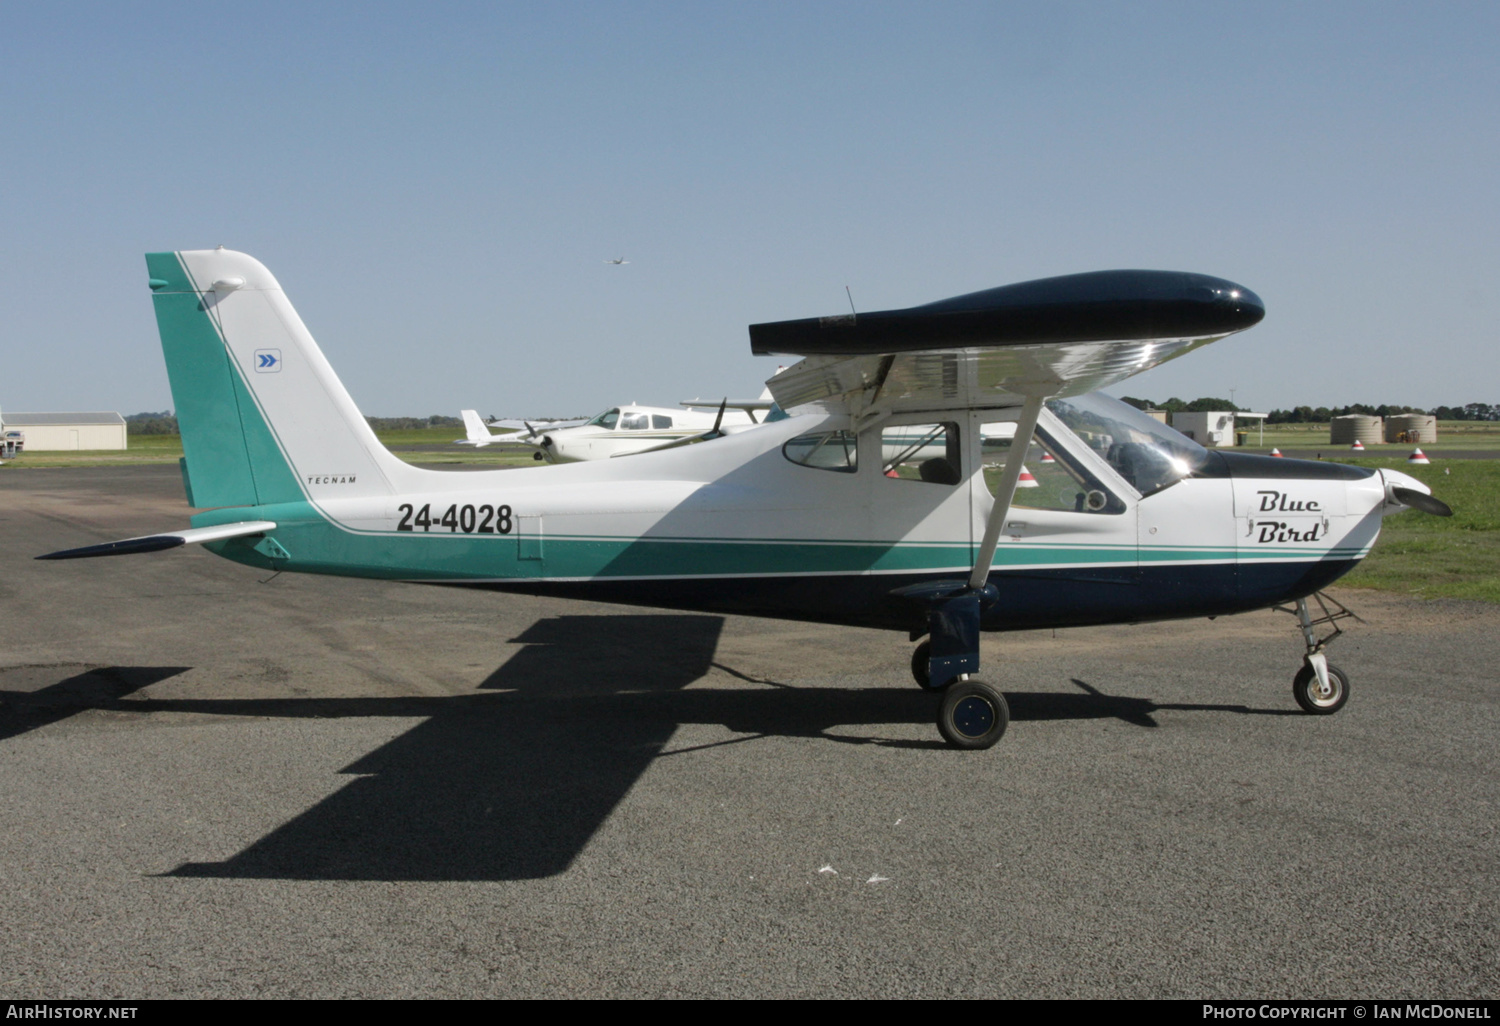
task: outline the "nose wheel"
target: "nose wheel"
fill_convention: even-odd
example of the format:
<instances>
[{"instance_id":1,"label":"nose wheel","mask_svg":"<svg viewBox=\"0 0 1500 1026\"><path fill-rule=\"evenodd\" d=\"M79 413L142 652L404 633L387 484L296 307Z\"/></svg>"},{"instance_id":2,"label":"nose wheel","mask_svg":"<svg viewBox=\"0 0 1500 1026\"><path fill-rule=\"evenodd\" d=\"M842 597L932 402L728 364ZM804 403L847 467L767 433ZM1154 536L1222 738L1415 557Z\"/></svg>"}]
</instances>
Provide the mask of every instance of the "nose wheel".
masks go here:
<instances>
[{"instance_id":1,"label":"nose wheel","mask_svg":"<svg viewBox=\"0 0 1500 1026\"><path fill-rule=\"evenodd\" d=\"M1330 715L1341 709L1348 700L1350 689L1348 679L1344 672L1331 664L1326 664L1326 684L1320 681L1313 665L1305 665L1294 678L1293 693L1298 704L1305 712L1315 715Z\"/></svg>"},{"instance_id":2,"label":"nose wheel","mask_svg":"<svg viewBox=\"0 0 1500 1026\"><path fill-rule=\"evenodd\" d=\"M1297 618L1306 647L1305 663L1293 679L1293 695L1301 710L1313 715L1330 715L1340 710L1349 699L1350 687L1347 675L1340 669L1328 663L1323 649L1343 633L1337 622L1347 618L1360 619L1333 598L1316 591L1312 597L1318 604L1320 616L1312 616L1307 598L1299 599L1292 607L1278 606L1274 608L1293 614ZM1325 637L1319 639L1315 628L1329 626L1332 631Z\"/></svg>"}]
</instances>

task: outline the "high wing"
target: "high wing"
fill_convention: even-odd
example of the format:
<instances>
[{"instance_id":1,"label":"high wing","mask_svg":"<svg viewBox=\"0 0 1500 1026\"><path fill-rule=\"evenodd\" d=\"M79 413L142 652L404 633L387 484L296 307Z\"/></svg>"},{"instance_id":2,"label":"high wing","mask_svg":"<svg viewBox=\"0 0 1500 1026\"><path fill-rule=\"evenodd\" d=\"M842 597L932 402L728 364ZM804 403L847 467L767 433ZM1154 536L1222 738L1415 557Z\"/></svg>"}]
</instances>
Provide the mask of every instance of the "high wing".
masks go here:
<instances>
[{"instance_id":1,"label":"high wing","mask_svg":"<svg viewBox=\"0 0 1500 1026\"><path fill-rule=\"evenodd\" d=\"M759 397L753 400L745 399L723 399L718 405L709 400L696 399L680 401L679 405L690 409L707 408L733 409L745 412L753 425L761 422L755 415L758 411L769 411L775 406L775 400L769 388L765 388ZM777 374L781 373L787 368L777 367Z\"/></svg>"},{"instance_id":2,"label":"high wing","mask_svg":"<svg viewBox=\"0 0 1500 1026\"><path fill-rule=\"evenodd\" d=\"M805 358L766 382L782 410L813 403L859 416L915 410L1017 406L1029 397L1068 396L1099 390L1259 322L1266 312L1260 298L1250 290L1220 278L1182 272L1119 269L1043 279L986 290L908 309L758 324L749 328L755 354L793 354Z\"/></svg>"},{"instance_id":3,"label":"high wing","mask_svg":"<svg viewBox=\"0 0 1500 1026\"><path fill-rule=\"evenodd\" d=\"M795 354L805 359L766 382L783 411L812 403L848 413L861 426L897 412L1022 407L969 578L920 582L895 592L928 603L930 648L927 670L930 679L951 679L978 670L981 611L997 594L988 579L1003 523L1014 499L1027 450L1046 399L1096 391L1259 322L1266 313L1258 295L1220 278L1181 272L1119 270L1043 279L973 293L909 309L751 325L752 350L758 355Z\"/></svg>"}]
</instances>

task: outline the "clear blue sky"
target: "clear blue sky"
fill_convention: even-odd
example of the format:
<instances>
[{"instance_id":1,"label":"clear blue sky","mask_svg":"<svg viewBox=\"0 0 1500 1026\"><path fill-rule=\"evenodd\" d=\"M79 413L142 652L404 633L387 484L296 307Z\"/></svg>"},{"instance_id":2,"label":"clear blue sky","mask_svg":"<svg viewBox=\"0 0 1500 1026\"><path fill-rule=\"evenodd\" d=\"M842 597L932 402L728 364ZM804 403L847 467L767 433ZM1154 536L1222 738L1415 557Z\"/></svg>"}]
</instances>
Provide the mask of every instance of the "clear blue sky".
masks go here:
<instances>
[{"instance_id":1,"label":"clear blue sky","mask_svg":"<svg viewBox=\"0 0 1500 1026\"><path fill-rule=\"evenodd\" d=\"M750 357L746 324L844 311L846 284L863 311L905 306L1033 277L1117 267L1181 269L1228 277L1261 293L1269 314L1258 328L1128 382L1114 391L1156 398L1221 395L1258 409L1304 404L1498 402L1500 4L999 3L51 4L0 5L1 410L146 410L171 407L141 253L224 245L257 255L278 277L362 409L373 415L586 413L620 402L756 394L777 361Z\"/></svg>"}]
</instances>

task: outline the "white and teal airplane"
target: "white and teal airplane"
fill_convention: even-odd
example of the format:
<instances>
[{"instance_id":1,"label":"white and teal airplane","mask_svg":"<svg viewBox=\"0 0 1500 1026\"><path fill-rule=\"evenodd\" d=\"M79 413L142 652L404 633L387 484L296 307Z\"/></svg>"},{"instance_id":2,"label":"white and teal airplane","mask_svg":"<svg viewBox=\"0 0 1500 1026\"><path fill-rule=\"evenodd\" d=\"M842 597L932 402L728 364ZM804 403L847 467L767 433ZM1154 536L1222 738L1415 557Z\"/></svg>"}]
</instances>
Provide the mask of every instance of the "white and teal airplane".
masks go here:
<instances>
[{"instance_id":1,"label":"white and teal airplane","mask_svg":"<svg viewBox=\"0 0 1500 1026\"><path fill-rule=\"evenodd\" d=\"M223 249L147 255L151 289L182 436L191 528L41 556L67 558L153 551L192 542L251 567L573 596L666 608L716 611L903 630L916 642L913 676L942 695L937 723L945 739L962 749L992 746L1009 723L1004 695L978 680L980 632L1214 616L1295 602L1307 651L1293 694L1308 713L1334 713L1349 697L1348 678L1327 662L1314 619L1305 601L1368 554L1385 515L1411 508L1450 513L1419 481L1398 472L1207 450L1097 390L1258 323L1265 311L1257 295L1224 279L1165 271L1107 271L1020 283L910 309L751 326L753 351L804 357L767 383L779 406L755 429L629 458L485 472L426 470L400 461L380 444L270 272L250 256ZM999 452L980 446L982 425L1014 424ZM1025 464L1038 486L1016 491Z\"/></svg>"}]
</instances>

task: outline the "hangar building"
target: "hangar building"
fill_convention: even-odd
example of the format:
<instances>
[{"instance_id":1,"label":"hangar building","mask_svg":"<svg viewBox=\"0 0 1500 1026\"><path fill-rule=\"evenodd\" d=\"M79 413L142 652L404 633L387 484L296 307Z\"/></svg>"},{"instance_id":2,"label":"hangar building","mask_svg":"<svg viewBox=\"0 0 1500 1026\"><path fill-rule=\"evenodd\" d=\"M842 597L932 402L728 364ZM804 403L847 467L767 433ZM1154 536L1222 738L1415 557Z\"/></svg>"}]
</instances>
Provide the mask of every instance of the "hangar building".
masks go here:
<instances>
[{"instance_id":1,"label":"hangar building","mask_svg":"<svg viewBox=\"0 0 1500 1026\"><path fill-rule=\"evenodd\" d=\"M5 429L25 431L25 451L96 450L127 449L126 421L118 412L7 413L2 418Z\"/></svg>"}]
</instances>

